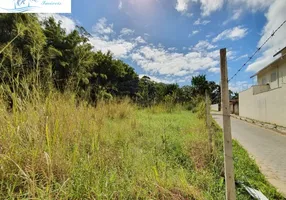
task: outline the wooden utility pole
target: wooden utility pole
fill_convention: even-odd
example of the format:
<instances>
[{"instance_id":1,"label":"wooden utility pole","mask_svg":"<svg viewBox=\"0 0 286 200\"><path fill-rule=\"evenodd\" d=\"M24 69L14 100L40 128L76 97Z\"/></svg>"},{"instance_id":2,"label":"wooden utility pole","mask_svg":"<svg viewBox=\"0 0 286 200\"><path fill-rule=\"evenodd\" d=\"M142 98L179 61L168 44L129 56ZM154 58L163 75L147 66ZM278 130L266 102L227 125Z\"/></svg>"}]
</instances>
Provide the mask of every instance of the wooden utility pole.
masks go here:
<instances>
[{"instance_id":1,"label":"wooden utility pole","mask_svg":"<svg viewBox=\"0 0 286 200\"><path fill-rule=\"evenodd\" d=\"M209 149L211 153L212 151L212 136L211 123L210 108L210 101L209 97L208 92L209 91L205 90L206 106L206 121L207 129L209 137Z\"/></svg>"},{"instance_id":2,"label":"wooden utility pole","mask_svg":"<svg viewBox=\"0 0 286 200\"><path fill-rule=\"evenodd\" d=\"M229 97L228 75L227 63L226 54L226 49L221 49L220 52L221 74L221 99L222 103L223 119L224 144L224 165L225 171L226 193L226 200L235 200L236 198L235 190L234 171L233 159L232 146L231 124L230 118Z\"/></svg>"}]
</instances>

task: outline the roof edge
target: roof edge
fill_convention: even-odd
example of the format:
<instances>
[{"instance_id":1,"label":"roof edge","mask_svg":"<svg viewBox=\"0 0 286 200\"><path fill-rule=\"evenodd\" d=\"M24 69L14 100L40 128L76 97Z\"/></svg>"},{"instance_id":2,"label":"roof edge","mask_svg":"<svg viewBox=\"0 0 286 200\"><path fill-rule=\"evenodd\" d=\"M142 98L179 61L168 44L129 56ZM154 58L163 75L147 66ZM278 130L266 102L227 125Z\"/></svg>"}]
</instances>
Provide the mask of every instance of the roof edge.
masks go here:
<instances>
[{"instance_id":1,"label":"roof edge","mask_svg":"<svg viewBox=\"0 0 286 200\"><path fill-rule=\"evenodd\" d=\"M269 67L280 59L280 58L277 58L277 59L273 61L273 62L269 64L265 67L260 70L256 73L253 75L249 77L252 78L256 76L261 72L267 68ZM275 57L279 54L282 53L285 49L286 51L286 46L280 50L275 54L272 56ZM282 55L281 57L283 60L283 57L286 55Z\"/></svg>"},{"instance_id":2,"label":"roof edge","mask_svg":"<svg viewBox=\"0 0 286 200\"><path fill-rule=\"evenodd\" d=\"M252 78L256 76L261 72L267 69L268 68L269 68L275 63L281 59L281 57L278 58L272 62L270 64L266 65L267 66L263 68L256 73L249 78Z\"/></svg>"},{"instance_id":3,"label":"roof edge","mask_svg":"<svg viewBox=\"0 0 286 200\"><path fill-rule=\"evenodd\" d=\"M286 49L286 47L283 48L275 54L272 56L275 57L279 54Z\"/></svg>"}]
</instances>

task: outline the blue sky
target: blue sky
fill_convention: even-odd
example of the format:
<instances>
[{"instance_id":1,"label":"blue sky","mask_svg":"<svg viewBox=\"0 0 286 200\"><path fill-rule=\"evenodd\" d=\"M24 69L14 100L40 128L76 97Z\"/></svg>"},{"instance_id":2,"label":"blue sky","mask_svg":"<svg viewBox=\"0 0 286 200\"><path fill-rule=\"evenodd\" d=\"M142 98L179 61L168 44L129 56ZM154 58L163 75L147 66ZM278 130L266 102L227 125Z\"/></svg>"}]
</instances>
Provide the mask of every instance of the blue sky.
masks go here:
<instances>
[{"instance_id":1,"label":"blue sky","mask_svg":"<svg viewBox=\"0 0 286 200\"><path fill-rule=\"evenodd\" d=\"M63 25L69 33L77 24L85 27L92 35L90 41L94 46L94 50L111 51L116 58L123 60L136 69L137 74L150 76L153 80L184 85L190 84L191 77L198 74L206 74L208 79L219 82L220 78L219 69L219 48L227 48L228 56L229 76L233 75L256 49L285 19L286 1L282 0L72 0L72 14L64 15L53 15L58 20L63 21ZM230 83L231 89L237 91L244 90L254 82L249 77L272 61L274 53L286 46L286 25L285 25L248 66Z\"/></svg>"}]
</instances>

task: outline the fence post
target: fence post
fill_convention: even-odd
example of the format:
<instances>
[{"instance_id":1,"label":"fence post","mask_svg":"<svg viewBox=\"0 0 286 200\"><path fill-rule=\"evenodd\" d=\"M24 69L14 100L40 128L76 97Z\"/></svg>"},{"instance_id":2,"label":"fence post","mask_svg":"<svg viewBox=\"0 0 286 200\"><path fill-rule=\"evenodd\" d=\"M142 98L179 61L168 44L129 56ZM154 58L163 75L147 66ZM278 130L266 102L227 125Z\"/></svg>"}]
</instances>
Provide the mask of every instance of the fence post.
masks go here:
<instances>
[{"instance_id":1,"label":"fence post","mask_svg":"<svg viewBox=\"0 0 286 200\"><path fill-rule=\"evenodd\" d=\"M206 122L207 128L209 139L209 149L211 153L213 149L212 148L212 136L211 123L210 108L210 99L208 93L207 89L206 91L205 89L205 96L206 100L204 101L206 101L205 106L206 104Z\"/></svg>"},{"instance_id":2,"label":"fence post","mask_svg":"<svg viewBox=\"0 0 286 200\"><path fill-rule=\"evenodd\" d=\"M226 54L226 50L225 48L220 50L221 75L221 94L223 117L223 121L224 143L224 165L225 171L226 193L226 200L235 200L236 198L235 190L234 171L233 160L232 145L231 124L230 114L229 101L229 96L228 75L227 63Z\"/></svg>"}]
</instances>

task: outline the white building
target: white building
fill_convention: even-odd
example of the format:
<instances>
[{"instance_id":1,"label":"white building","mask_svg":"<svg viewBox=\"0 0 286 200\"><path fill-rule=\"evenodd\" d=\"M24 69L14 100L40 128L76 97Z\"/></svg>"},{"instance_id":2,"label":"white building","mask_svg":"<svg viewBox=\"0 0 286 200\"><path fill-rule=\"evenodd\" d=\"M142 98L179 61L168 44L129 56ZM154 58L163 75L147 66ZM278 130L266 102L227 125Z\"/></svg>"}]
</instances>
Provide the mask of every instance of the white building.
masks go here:
<instances>
[{"instance_id":1,"label":"white building","mask_svg":"<svg viewBox=\"0 0 286 200\"><path fill-rule=\"evenodd\" d=\"M268 122L286 127L286 47L273 56L275 57L281 55L276 60L252 76L253 77L257 76L257 81L258 85L253 86L247 90L240 93L239 96L239 112L240 116L249 118L264 122Z\"/></svg>"}]
</instances>

